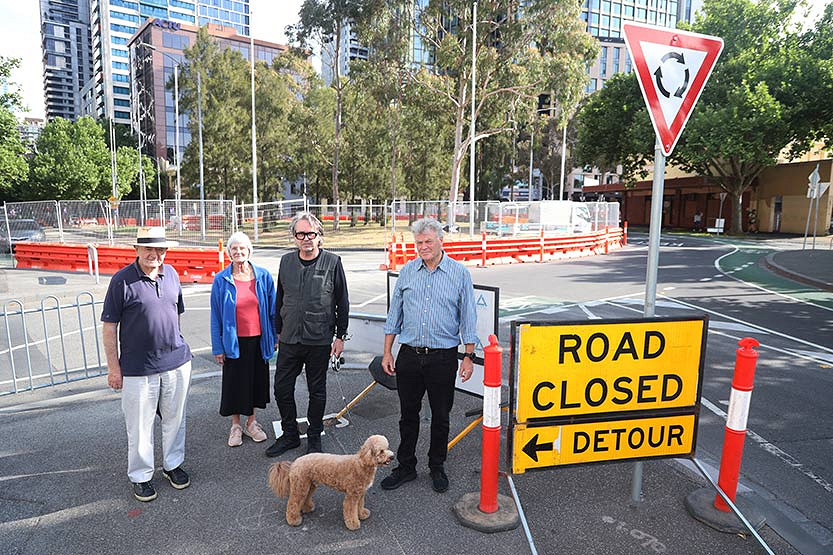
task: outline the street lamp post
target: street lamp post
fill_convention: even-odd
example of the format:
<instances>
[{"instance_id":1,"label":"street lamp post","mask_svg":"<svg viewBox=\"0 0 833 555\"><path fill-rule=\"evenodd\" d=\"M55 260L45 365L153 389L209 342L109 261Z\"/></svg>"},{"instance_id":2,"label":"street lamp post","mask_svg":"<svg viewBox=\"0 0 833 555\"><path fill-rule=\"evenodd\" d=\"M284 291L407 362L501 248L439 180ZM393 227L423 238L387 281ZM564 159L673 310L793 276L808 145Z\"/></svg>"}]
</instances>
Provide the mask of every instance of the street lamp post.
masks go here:
<instances>
[{"instance_id":1,"label":"street lamp post","mask_svg":"<svg viewBox=\"0 0 833 555\"><path fill-rule=\"evenodd\" d=\"M182 62L170 54L160 50L156 46L139 41L138 45L146 47L166 57L173 63L174 69L174 97L175 119L175 137L174 154L176 170L175 213L177 220L177 228L180 236L182 232L181 195L181 181L180 168L181 164L180 147L179 95L178 86L178 73ZM198 126L202 129L201 113L198 109ZM202 158L200 161L201 182L202 184Z\"/></svg>"}]
</instances>

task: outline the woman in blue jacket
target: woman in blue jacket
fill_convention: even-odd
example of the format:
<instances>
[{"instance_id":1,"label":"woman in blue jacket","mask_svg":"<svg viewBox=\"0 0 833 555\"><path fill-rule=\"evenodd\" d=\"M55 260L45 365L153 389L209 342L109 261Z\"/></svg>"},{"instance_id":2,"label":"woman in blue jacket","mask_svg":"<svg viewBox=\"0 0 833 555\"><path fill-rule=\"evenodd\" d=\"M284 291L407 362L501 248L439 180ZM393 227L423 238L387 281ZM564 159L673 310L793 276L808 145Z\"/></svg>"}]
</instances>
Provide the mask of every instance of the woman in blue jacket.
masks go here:
<instances>
[{"instance_id":1,"label":"woman in blue jacket","mask_svg":"<svg viewBox=\"0 0 833 555\"><path fill-rule=\"evenodd\" d=\"M264 409L270 401L268 362L274 354L276 341L273 322L276 291L273 278L267 270L250 262L253 249L250 239L243 232L236 232L229 237L226 248L232 263L216 275L211 289L211 334L212 352L217 363L222 366L222 392L219 412L223 416L231 416L232 421L227 444L232 447L242 445L242 436L246 435L256 442L263 442L268 437L256 420L255 408ZM245 427L241 423L241 415L247 416Z\"/></svg>"}]
</instances>

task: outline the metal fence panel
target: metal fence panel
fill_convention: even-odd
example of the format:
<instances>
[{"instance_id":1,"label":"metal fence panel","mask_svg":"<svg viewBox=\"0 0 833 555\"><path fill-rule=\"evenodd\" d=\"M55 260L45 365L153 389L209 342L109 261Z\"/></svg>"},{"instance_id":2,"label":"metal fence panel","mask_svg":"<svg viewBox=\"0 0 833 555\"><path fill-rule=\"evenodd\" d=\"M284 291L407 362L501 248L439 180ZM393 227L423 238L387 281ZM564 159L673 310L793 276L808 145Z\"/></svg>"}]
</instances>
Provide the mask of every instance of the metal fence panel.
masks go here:
<instances>
[{"instance_id":1,"label":"metal fence panel","mask_svg":"<svg viewBox=\"0 0 833 555\"><path fill-rule=\"evenodd\" d=\"M104 350L100 340L99 319L102 301L95 301L91 293L83 292L76 297L75 302L63 305L52 295L45 297L38 308L25 308L21 301L14 299L5 302L0 316L1 336L5 341L5 346L0 342L0 359L5 359L8 364L0 364L0 396L106 374L107 370Z\"/></svg>"}]
</instances>

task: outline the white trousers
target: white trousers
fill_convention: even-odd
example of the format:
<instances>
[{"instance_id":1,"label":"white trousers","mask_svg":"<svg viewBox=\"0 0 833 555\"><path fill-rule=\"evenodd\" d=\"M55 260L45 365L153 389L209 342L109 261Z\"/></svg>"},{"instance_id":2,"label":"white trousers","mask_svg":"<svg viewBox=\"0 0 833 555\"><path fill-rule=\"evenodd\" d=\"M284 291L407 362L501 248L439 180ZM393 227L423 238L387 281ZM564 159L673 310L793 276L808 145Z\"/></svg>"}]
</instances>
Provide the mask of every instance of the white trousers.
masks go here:
<instances>
[{"instance_id":1,"label":"white trousers","mask_svg":"<svg viewBox=\"0 0 833 555\"><path fill-rule=\"evenodd\" d=\"M128 441L128 477L131 482L138 483L150 481L154 472L154 422L158 407L161 417L163 469L171 470L181 465L184 460L186 429L186 407L191 375L191 360L178 368L169 371L147 376L127 376L123 378L122 401L122 409L125 419Z\"/></svg>"}]
</instances>

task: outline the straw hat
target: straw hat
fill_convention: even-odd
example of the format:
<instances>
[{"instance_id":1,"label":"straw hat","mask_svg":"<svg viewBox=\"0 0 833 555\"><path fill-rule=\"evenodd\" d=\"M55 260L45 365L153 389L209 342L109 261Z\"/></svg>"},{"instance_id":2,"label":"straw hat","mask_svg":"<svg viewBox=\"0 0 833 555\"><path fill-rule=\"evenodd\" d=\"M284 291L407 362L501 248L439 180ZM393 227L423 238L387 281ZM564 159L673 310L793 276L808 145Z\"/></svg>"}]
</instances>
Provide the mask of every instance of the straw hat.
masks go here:
<instances>
[{"instance_id":1,"label":"straw hat","mask_svg":"<svg viewBox=\"0 0 833 555\"><path fill-rule=\"evenodd\" d=\"M139 227L137 231L137 237L132 246L139 246L159 248L177 247L179 243L176 241L167 241L165 235L165 229L162 227Z\"/></svg>"}]
</instances>

